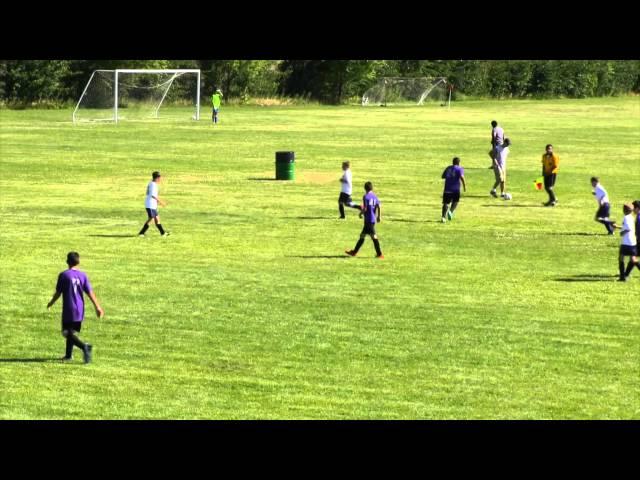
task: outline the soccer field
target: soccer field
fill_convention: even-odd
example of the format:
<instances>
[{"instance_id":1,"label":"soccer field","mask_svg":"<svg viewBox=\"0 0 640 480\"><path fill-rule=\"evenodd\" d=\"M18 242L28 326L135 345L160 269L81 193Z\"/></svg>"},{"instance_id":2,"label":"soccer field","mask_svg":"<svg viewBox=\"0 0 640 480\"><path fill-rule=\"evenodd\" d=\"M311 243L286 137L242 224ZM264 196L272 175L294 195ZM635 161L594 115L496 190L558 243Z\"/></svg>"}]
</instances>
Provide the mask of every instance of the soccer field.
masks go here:
<instances>
[{"instance_id":1,"label":"soccer field","mask_svg":"<svg viewBox=\"0 0 640 480\"><path fill-rule=\"evenodd\" d=\"M216 127L204 109L201 121L177 120L71 125L71 111L0 111L0 419L640 419L640 272L636 268L627 283L616 282L619 235L607 236L604 226L592 220L597 209L589 179L599 175L612 200L612 218L622 220L622 203L640 197L640 100L636 97L579 100L461 101L449 109L437 107L223 107ZM94 344L94 362L85 366L77 349L73 363L59 363L65 347L60 331L61 302L46 310L69 250L76 250L107 315L98 321L87 298L86 317L80 338ZM364 181L371 180L382 203L382 223L377 227L385 260L377 260L369 237L356 259L343 255L356 244L363 223L349 208L346 221L337 219L342 160L351 160L356 201L362 198ZM508 202L488 196L493 180L488 153L492 119L497 119L513 142L508 162ZM441 225L442 170L459 155L468 184L452 222ZM164 173L159 195L170 203L159 214L171 236L162 239L153 225L144 239L136 236L146 218L143 195L153 170ZM547 195L534 189L546 143L552 143L560 157L556 208L544 208ZM282 149L296 152L296 181L274 181L274 153Z\"/></svg>"}]
</instances>

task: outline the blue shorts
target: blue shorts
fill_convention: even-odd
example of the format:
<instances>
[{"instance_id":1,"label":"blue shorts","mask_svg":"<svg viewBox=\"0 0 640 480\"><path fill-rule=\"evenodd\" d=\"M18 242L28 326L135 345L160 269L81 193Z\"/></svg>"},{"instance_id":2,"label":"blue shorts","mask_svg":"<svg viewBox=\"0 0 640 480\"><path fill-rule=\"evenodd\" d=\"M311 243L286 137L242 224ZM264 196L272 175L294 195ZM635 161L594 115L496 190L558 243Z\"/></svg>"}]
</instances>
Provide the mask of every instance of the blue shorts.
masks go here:
<instances>
[{"instance_id":1,"label":"blue shorts","mask_svg":"<svg viewBox=\"0 0 640 480\"><path fill-rule=\"evenodd\" d=\"M158 211L155 209L146 208L147 214L148 214L148 218L154 218L158 216Z\"/></svg>"},{"instance_id":2,"label":"blue shorts","mask_svg":"<svg viewBox=\"0 0 640 480\"><path fill-rule=\"evenodd\" d=\"M610 204L608 203L603 203L605 204L601 205L596 213L596 218L608 218L610 214Z\"/></svg>"}]
</instances>

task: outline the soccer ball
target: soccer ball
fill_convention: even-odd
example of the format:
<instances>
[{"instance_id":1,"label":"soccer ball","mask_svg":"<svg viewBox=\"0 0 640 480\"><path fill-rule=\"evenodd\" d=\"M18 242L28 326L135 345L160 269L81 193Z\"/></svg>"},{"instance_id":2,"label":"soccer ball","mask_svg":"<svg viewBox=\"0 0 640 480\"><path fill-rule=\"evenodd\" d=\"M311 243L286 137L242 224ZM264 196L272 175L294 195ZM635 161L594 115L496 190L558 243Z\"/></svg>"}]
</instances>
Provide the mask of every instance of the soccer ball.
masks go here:
<instances>
[{"instance_id":1,"label":"soccer ball","mask_svg":"<svg viewBox=\"0 0 640 480\"><path fill-rule=\"evenodd\" d=\"M512 195L509 193L505 193L504 198L506 200L510 200L512 199Z\"/></svg>"}]
</instances>

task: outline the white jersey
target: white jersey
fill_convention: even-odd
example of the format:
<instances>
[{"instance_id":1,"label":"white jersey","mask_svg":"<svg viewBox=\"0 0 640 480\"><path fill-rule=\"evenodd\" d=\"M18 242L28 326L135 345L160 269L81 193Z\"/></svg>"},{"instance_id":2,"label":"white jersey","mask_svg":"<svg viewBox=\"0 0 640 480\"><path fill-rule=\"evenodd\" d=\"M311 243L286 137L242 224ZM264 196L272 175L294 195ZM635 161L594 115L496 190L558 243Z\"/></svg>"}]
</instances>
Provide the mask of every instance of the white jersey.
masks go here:
<instances>
[{"instance_id":1,"label":"white jersey","mask_svg":"<svg viewBox=\"0 0 640 480\"><path fill-rule=\"evenodd\" d=\"M506 168L507 158L507 157L509 153L509 147L505 146L497 146L496 151L497 151L497 155L496 159L499 164L502 168Z\"/></svg>"},{"instance_id":2,"label":"white jersey","mask_svg":"<svg viewBox=\"0 0 640 480\"><path fill-rule=\"evenodd\" d=\"M607 192L602 186L598 183L595 188L594 193L599 205L601 205L604 203L609 203L609 200Z\"/></svg>"},{"instance_id":3,"label":"white jersey","mask_svg":"<svg viewBox=\"0 0 640 480\"><path fill-rule=\"evenodd\" d=\"M622 231L628 231L622 237L622 245L633 246L637 246L637 241L634 222L633 215L629 214L624 217L622 227Z\"/></svg>"},{"instance_id":4,"label":"white jersey","mask_svg":"<svg viewBox=\"0 0 640 480\"><path fill-rule=\"evenodd\" d=\"M157 182L150 181L147 187L145 202L145 208L156 209L158 208L158 204L157 200L152 197L158 198L158 192L159 190Z\"/></svg>"},{"instance_id":5,"label":"white jersey","mask_svg":"<svg viewBox=\"0 0 640 480\"><path fill-rule=\"evenodd\" d=\"M341 193L346 193L344 194L351 195L352 193L352 174L349 168L345 170L343 175L341 178L342 182L341 183Z\"/></svg>"},{"instance_id":6,"label":"white jersey","mask_svg":"<svg viewBox=\"0 0 640 480\"><path fill-rule=\"evenodd\" d=\"M497 145L502 145L504 141L504 130L499 126L497 126L492 129L492 136L494 140L494 144Z\"/></svg>"}]
</instances>

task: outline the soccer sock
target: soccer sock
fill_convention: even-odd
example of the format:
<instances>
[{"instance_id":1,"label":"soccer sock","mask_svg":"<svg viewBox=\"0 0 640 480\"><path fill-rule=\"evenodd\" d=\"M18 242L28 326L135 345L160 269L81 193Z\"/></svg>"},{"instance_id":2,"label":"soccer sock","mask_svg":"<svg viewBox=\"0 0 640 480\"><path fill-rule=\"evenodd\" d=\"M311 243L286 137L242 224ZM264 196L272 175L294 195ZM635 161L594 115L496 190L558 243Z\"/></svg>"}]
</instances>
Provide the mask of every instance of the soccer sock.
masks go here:
<instances>
[{"instance_id":1,"label":"soccer sock","mask_svg":"<svg viewBox=\"0 0 640 480\"><path fill-rule=\"evenodd\" d=\"M66 344L65 357L67 358L71 358L72 356L73 345L73 340L68 336L66 339Z\"/></svg>"},{"instance_id":2,"label":"soccer sock","mask_svg":"<svg viewBox=\"0 0 640 480\"><path fill-rule=\"evenodd\" d=\"M339 212L341 217L344 217L345 215L344 208L342 202L339 202Z\"/></svg>"},{"instance_id":3,"label":"soccer sock","mask_svg":"<svg viewBox=\"0 0 640 480\"><path fill-rule=\"evenodd\" d=\"M454 202L453 204L452 202L451 208L451 210L450 208L452 215L457 207L458 203L458 202Z\"/></svg>"},{"instance_id":4,"label":"soccer sock","mask_svg":"<svg viewBox=\"0 0 640 480\"><path fill-rule=\"evenodd\" d=\"M624 272L625 270L624 261L619 261L619 268L620 278L624 278Z\"/></svg>"},{"instance_id":5,"label":"soccer sock","mask_svg":"<svg viewBox=\"0 0 640 480\"><path fill-rule=\"evenodd\" d=\"M139 235L143 235L148 230L149 226L148 224L145 224L142 228L140 232L139 231Z\"/></svg>"},{"instance_id":6,"label":"soccer sock","mask_svg":"<svg viewBox=\"0 0 640 480\"><path fill-rule=\"evenodd\" d=\"M380 244L378 239L373 239L373 241L377 255L380 256L382 255L382 250L381 252Z\"/></svg>"},{"instance_id":7,"label":"soccer sock","mask_svg":"<svg viewBox=\"0 0 640 480\"><path fill-rule=\"evenodd\" d=\"M85 346L85 345L75 334L71 334L67 337L70 338L73 344L74 345L83 350L84 350Z\"/></svg>"},{"instance_id":8,"label":"soccer sock","mask_svg":"<svg viewBox=\"0 0 640 480\"><path fill-rule=\"evenodd\" d=\"M354 249L355 252L358 252L361 247L362 246L364 242L364 238L360 238L357 243Z\"/></svg>"},{"instance_id":9,"label":"soccer sock","mask_svg":"<svg viewBox=\"0 0 640 480\"><path fill-rule=\"evenodd\" d=\"M442 210L442 218L445 218L447 210L448 210L448 205L443 205Z\"/></svg>"},{"instance_id":10,"label":"soccer sock","mask_svg":"<svg viewBox=\"0 0 640 480\"><path fill-rule=\"evenodd\" d=\"M156 225L158 229L159 230L161 235L164 235L165 232L161 224L158 224Z\"/></svg>"},{"instance_id":11,"label":"soccer sock","mask_svg":"<svg viewBox=\"0 0 640 480\"><path fill-rule=\"evenodd\" d=\"M624 273L626 278L627 277L628 277L633 269L637 264L632 261L634 260L631 259L628 264L626 269Z\"/></svg>"}]
</instances>

